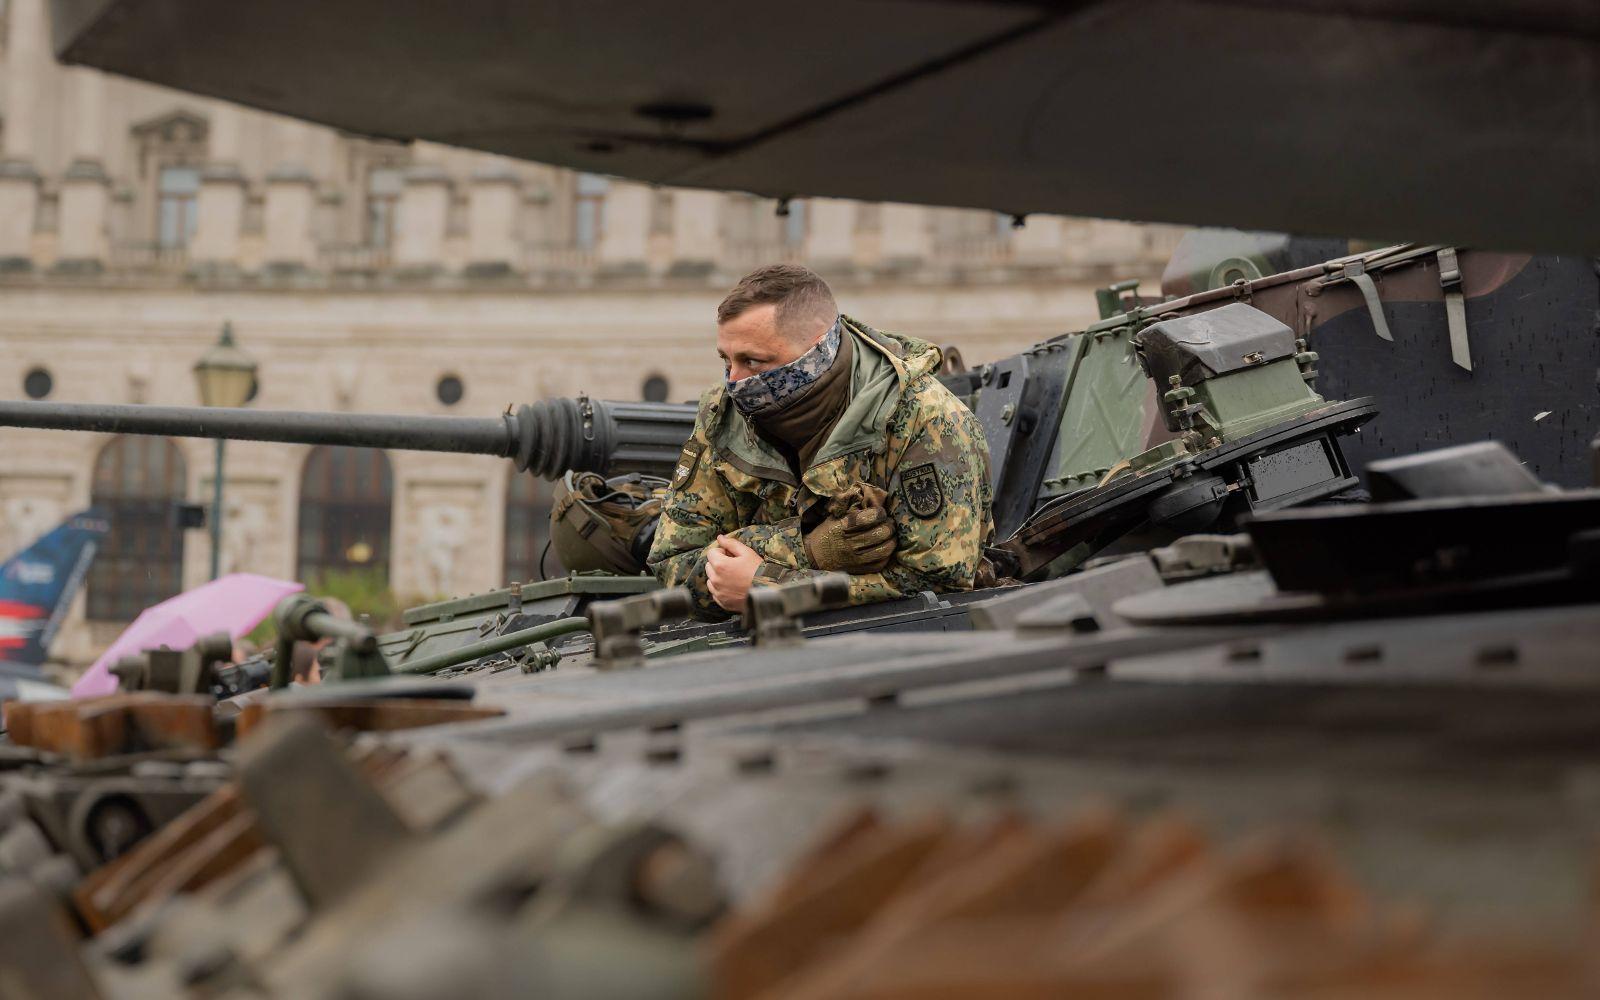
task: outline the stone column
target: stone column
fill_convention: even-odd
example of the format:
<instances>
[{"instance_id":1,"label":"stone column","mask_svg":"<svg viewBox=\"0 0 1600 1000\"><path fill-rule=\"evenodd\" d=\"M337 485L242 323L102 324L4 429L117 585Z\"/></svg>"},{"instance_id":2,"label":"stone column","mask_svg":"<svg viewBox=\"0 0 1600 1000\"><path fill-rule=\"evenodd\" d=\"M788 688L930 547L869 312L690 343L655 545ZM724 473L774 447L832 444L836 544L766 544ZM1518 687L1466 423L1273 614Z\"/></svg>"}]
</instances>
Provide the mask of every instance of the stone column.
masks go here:
<instances>
[{"instance_id":1,"label":"stone column","mask_svg":"<svg viewBox=\"0 0 1600 1000\"><path fill-rule=\"evenodd\" d=\"M600 273L604 278L639 278L647 273L648 246L653 190L644 184L614 180L610 183L605 196L604 223L597 251Z\"/></svg>"},{"instance_id":2,"label":"stone column","mask_svg":"<svg viewBox=\"0 0 1600 1000\"><path fill-rule=\"evenodd\" d=\"M394 262L402 275L414 278L426 277L438 272L443 266L443 247L449 211L450 177L440 165L420 163L406 169L405 186L400 198L396 220Z\"/></svg>"},{"instance_id":3,"label":"stone column","mask_svg":"<svg viewBox=\"0 0 1600 1000\"><path fill-rule=\"evenodd\" d=\"M315 260L315 248L312 236L315 182L307 166L308 141L307 126L290 120L274 122L272 135L278 156L276 164L267 175L263 223L265 249L264 261L267 271L287 275L311 269Z\"/></svg>"},{"instance_id":4,"label":"stone column","mask_svg":"<svg viewBox=\"0 0 1600 1000\"><path fill-rule=\"evenodd\" d=\"M669 271L671 276L694 277L708 275L713 271L722 251L721 215L726 199L721 192L692 189L680 189L674 192L673 211L673 263Z\"/></svg>"},{"instance_id":5,"label":"stone column","mask_svg":"<svg viewBox=\"0 0 1600 1000\"><path fill-rule=\"evenodd\" d=\"M1095 248L1099 259L1109 261L1121 266L1133 266L1141 261L1144 244L1144 231L1137 224L1113 220L1095 219L1090 222L1090 245Z\"/></svg>"},{"instance_id":6,"label":"stone column","mask_svg":"<svg viewBox=\"0 0 1600 1000\"><path fill-rule=\"evenodd\" d=\"M491 163L473 173L468 198L468 260L466 272L469 277L495 277L509 275L516 271L521 258L518 242L521 184L515 172L504 163Z\"/></svg>"},{"instance_id":7,"label":"stone column","mask_svg":"<svg viewBox=\"0 0 1600 1000\"><path fill-rule=\"evenodd\" d=\"M1019 266L1032 267L1050 267L1059 266L1065 262L1065 251L1063 219L1052 215L1031 215L1026 217L1023 228L1012 230L1010 238L1013 262Z\"/></svg>"},{"instance_id":8,"label":"stone column","mask_svg":"<svg viewBox=\"0 0 1600 1000\"><path fill-rule=\"evenodd\" d=\"M76 69L70 71L69 80L73 99L72 146L73 159L63 177L60 192L58 227L59 236L57 269L62 271L96 273L103 269L108 253L109 178L102 162L104 127L105 78L95 70Z\"/></svg>"},{"instance_id":9,"label":"stone column","mask_svg":"<svg viewBox=\"0 0 1600 1000\"><path fill-rule=\"evenodd\" d=\"M6 58L5 157L0 162L0 270L24 270L32 268L32 244L39 197L39 176L35 162L40 95L39 84L48 62L44 0L12 0L10 7Z\"/></svg>"},{"instance_id":10,"label":"stone column","mask_svg":"<svg viewBox=\"0 0 1600 1000\"><path fill-rule=\"evenodd\" d=\"M806 199L808 216L805 243L805 256L813 267L837 269L853 267L854 261L854 245L857 208L855 202L826 198Z\"/></svg>"},{"instance_id":11,"label":"stone column","mask_svg":"<svg viewBox=\"0 0 1600 1000\"><path fill-rule=\"evenodd\" d=\"M886 203L881 206L880 223L880 255L882 266L892 270L911 270L921 266L930 253L931 245L930 220L928 210L922 206L894 203Z\"/></svg>"},{"instance_id":12,"label":"stone column","mask_svg":"<svg viewBox=\"0 0 1600 1000\"><path fill-rule=\"evenodd\" d=\"M240 242L246 198L245 180L240 168L243 121L243 111L234 105L218 102L212 107L208 143L208 161L202 172L198 198L196 230L190 244L190 259L194 271L211 275L237 273L240 268Z\"/></svg>"}]
</instances>

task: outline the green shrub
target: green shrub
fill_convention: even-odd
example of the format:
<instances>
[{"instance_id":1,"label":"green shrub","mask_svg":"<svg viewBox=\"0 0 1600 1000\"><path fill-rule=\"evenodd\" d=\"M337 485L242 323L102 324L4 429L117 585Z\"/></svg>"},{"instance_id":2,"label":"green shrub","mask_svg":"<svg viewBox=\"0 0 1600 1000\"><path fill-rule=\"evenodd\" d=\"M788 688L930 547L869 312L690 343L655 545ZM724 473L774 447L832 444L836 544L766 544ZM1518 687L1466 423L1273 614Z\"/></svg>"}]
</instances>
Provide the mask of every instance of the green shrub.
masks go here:
<instances>
[{"instance_id":1,"label":"green shrub","mask_svg":"<svg viewBox=\"0 0 1600 1000\"><path fill-rule=\"evenodd\" d=\"M375 568L354 568L343 570L330 570L314 575L306 581L306 592L317 597L334 598L346 604L357 621L365 614L372 629L380 633L398 628L401 624L400 613L403 609L388 584L387 575L383 570ZM263 650L276 642L276 628L270 614L245 637Z\"/></svg>"},{"instance_id":2,"label":"green shrub","mask_svg":"<svg viewBox=\"0 0 1600 1000\"><path fill-rule=\"evenodd\" d=\"M364 614L368 616L370 627L379 632L389 631L399 627L401 607L389 585L387 573L380 568L353 568L325 571L305 581L308 593L318 597L336 598L347 605L358 622Z\"/></svg>"}]
</instances>

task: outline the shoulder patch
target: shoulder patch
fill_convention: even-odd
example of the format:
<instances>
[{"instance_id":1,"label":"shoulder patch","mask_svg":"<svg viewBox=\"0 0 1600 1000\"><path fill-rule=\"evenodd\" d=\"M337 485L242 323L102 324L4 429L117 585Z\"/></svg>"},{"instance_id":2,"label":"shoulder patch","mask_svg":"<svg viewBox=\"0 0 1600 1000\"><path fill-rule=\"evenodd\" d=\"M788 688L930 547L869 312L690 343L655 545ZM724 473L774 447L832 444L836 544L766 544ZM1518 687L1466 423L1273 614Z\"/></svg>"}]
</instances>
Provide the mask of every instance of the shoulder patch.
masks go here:
<instances>
[{"instance_id":1,"label":"shoulder patch","mask_svg":"<svg viewBox=\"0 0 1600 1000\"><path fill-rule=\"evenodd\" d=\"M940 479L934 463L925 463L901 472L901 493L908 507L918 518L929 519L935 517L942 509L944 501Z\"/></svg>"},{"instance_id":2,"label":"shoulder patch","mask_svg":"<svg viewBox=\"0 0 1600 1000\"><path fill-rule=\"evenodd\" d=\"M681 450L671 483L671 489L676 490L682 489L688 482L698 461L702 449L696 442L692 441Z\"/></svg>"}]
</instances>

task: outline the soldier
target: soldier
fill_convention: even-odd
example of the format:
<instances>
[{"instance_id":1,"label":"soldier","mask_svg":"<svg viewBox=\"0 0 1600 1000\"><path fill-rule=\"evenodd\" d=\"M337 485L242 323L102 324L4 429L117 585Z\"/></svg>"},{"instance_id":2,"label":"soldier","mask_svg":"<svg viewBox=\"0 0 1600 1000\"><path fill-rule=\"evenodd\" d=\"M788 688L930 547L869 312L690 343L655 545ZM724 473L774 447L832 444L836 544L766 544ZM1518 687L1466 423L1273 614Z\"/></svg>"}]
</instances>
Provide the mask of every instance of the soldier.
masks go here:
<instances>
[{"instance_id":1,"label":"soldier","mask_svg":"<svg viewBox=\"0 0 1600 1000\"><path fill-rule=\"evenodd\" d=\"M681 454L647 562L663 584L687 586L701 616L743 611L749 587L831 569L851 574L850 601L859 605L926 590L944 592L974 589L993 528L987 447L976 417L936 379L942 357L936 346L908 337L880 332L839 312L827 283L807 268L788 264L764 267L744 277L718 307L718 352L725 365L726 383L703 394L694 432Z\"/></svg>"}]
</instances>

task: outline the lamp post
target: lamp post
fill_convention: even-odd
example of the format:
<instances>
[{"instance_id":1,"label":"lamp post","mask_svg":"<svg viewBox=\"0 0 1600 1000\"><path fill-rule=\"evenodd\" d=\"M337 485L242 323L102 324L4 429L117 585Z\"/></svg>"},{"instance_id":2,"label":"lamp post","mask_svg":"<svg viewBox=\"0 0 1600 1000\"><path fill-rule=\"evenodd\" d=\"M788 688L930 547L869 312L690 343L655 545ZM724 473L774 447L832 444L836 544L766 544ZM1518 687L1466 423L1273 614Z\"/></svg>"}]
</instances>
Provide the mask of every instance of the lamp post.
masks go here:
<instances>
[{"instance_id":1,"label":"lamp post","mask_svg":"<svg viewBox=\"0 0 1600 1000\"><path fill-rule=\"evenodd\" d=\"M218 342L197 361L193 368L202 404L208 407L239 407L250 397L255 381L257 366L255 361L235 344L230 323L225 322ZM210 530L211 542L210 579L217 579L220 572L221 534L223 513L224 441L220 438L215 441L215 462Z\"/></svg>"}]
</instances>

